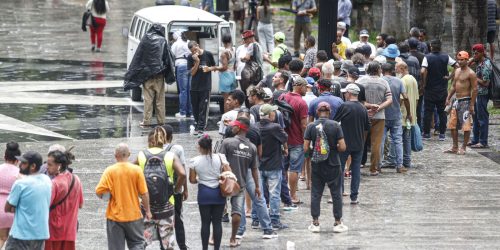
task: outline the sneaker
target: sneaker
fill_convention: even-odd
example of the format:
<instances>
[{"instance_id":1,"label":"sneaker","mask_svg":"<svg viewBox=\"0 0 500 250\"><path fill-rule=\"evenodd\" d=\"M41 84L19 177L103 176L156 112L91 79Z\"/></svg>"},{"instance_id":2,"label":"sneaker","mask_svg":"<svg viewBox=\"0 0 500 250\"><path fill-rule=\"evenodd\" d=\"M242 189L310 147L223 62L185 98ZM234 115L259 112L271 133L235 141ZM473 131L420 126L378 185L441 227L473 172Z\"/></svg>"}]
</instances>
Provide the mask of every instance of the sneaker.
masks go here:
<instances>
[{"instance_id":1,"label":"sneaker","mask_svg":"<svg viewBox=\"0 0 500 250\"><path fill-rule=\"evenodd\" d=\"M252 229L258 229L260 228L260 224L259 221L255 220L253 221L252 221L251 225Z\"/></svg>"},{"instance_id":2,"label":"sneaker","mask_svg":"<svg viewBox=\"0 0 500 250\"><path fill-rule=\"evenodd\" d=\"M399 173L406 173L407 172L407 168L402 166L397 168L396 167L396 172Z\"/></svg>"},{"instance_id":3,"label":"sneaker","mask_svg":"<svg viewBox=\"0 0 500 250\"><path fill-rule=\"evenodd\" d=\"M289 228L289 226L285 224L281 223L272 223L273 230L274 229L278 230L285 229Z\"/></svg>"},{"instance_id":4,"label":"sneaker","mask_svg":"<svg viewBox=\"0 0 500 250\"><path fill-rule=\"evenodd\" d=\"M273 230L264 230L264 233L262 237L264 239L269 239L278 238L278 234Z\"/></svg>"},{"instance_id":5,"label":"sneaker","mask_svg":"<svg viewBox=\"0 0 500 250\"><path fill-rule=\"evenodd\" d=\"M237 232L237 233L235 237L237 239L243 239L244 237L244 233L240 232Z\"/></svg>"},{"instance_id":6,"label":"sneaker","mask_svg":"<svg viewBox=\"0 0 500 250\"><path fill-rule=\"evenodd\" d=\"M95 50L95 46L92 46L91 49L92 52L96 51Z\"/></svg>"},{"instance_id":7,"label":"sneaker","mask_svg":"<svg viewBox=\"0 0 500 250\"><path fill-rule=\"evenodd\" d=\"M430 134L423 134L422 139L425 140L430 140L431 138Z\"/></svg>"},{"instance_id":8,"label":"sneaker","mask_svg":"<svg viewBox=\"0 0 500 250\"><path fill-rule=\"evenodd\" d=\"M439 141L445 141L445 134L440 134L439 137Z\"/></svg>"},{"instance_id":9,"label":"sneaker","mask_svg":"<svg viewBox=\"0 0 500 250\"><path fill-rule=\"evenodd\" d=\"M95 52L100 53L101 52L101 48L97 48Z\"/></svg>"},{"instance_id":10,"label":"sneaker","mask_svg":"<svg viewBox=\"0 0 500 250\"><path fill-rule=\"evenodd\" d=\"M228 213L225 213L223 216L221 221L224 222L230 222L229 216Z\"/></svg>"},{"instance_id":11,"label":"sneaker","mask_svg":"<svg viewBox=\"0 0 500 250\"><path fill-rule=\"evenodd\" d=\"M359 204L359 200L356 198L355 200L351 200L350 204L355 205Z\"/></svg>"},{"instance_id":12,"label":"sneaker","mask_svg":"<svg viewBox=\"0 0 500 250\"><path fill-rule=\"evenodd\" d=\"M319 233L320 231L320 227L319 223L318 225L313 225L315 224L311 223L308 228L309 231L315 233Z\"/></svg>"},{"instance_id":13,"label":"sneaker","mask_svg":"<svg viewBox=\"0 0 500 250\"><path fill-rule=\"evenodd\" d=\"M379 172L377 171L372 171L374 172L370 172L370 176L378 176L379 174Z\"/></svg>"},{"instance_id":14,"label":"sneaker","mask_svg":"<svg viewBox=\"0 0 500 250\"><path fill-rule=\"evenodd\" d=\"M291 204L289 205L285 205L283 209L283 210L288 211L297 210L298 208L299 207L295 204Z\"/></svg>"},{"instance_id":15,"label":"sneaker","mask_svg":"<svg viewBox=\"0 0 500 250\"><path fill-rule=\"evenodd\" d=\"M184 115L180 113L176 113L175 116L177 118L186 118L186 115Z\"/></svg>"},{"instance_id":16,"label":"sneaker","mask_svg":"<svg viewBox=\"0 0 500 250\"><path fill-rule=\"evenodd\" d=\"M342 233L348 231L348 227L346 226L342 223L339 224L335 225L334 224L333 231L335 233Z\"/></svg>"}]
</instances>

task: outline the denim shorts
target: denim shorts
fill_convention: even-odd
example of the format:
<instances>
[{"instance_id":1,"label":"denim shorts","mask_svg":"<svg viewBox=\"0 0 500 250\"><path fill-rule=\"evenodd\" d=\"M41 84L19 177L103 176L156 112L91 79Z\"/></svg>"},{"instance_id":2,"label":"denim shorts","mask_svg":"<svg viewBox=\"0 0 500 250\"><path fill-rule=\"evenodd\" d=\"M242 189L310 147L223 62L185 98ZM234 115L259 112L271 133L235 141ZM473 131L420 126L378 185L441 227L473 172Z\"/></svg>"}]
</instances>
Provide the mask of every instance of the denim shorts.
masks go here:
<instances>
[{"instance_id":1,"label":"denim shorts","mask_svg":"<svg viewBox=\"0 0 500 250\"><path fill-rule=\"evenodd\" d=\"M300 173L301 172L305 157L304 155L303 146L301 145L298 145L294 146L290 146L289 149L289 157L288 155L289 160L289 164L288 171Z\"/></svg>"},{"instance_id":2,"label":"denim shorts","mask_svg":"<svg viewBox=\"0 0 500 250\"><path fill-rule=\"evenodd\" d=\"M243 209L245 201L245 190L243 187L238 194L234 196L231 197L231 215L238 214L241 216L244 216L244 212Z\"/></svg>"}]
</instances>

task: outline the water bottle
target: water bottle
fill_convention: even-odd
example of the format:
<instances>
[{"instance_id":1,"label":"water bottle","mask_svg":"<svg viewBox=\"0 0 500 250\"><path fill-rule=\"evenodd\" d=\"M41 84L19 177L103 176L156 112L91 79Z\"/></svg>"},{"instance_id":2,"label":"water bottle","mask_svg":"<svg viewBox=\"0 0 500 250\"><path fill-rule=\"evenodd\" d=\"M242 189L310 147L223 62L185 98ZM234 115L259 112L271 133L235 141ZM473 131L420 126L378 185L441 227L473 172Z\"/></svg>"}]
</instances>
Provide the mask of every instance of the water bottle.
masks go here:
<instances>
[{"instance_id":1,"label":"water bottle","mask_svg":"<svg viewBox=\"0 0 500 250\"><path fill-rule=\"evenodd\" d=\"M190 135L194 135L195 131L195 129L194 125L190 125Z\"/></svg>"},{"instance_id":2,"label":"water bottle","mask_svg":"<svg viewBox=\"0 0 500 250\"><path fill-rule=\"evenodd\" d=\"M287 241L286 248L288 250L295 250L295 243L291 241Z\"/></svg>"},{"instance_id":3,"label":"water bottle","mask_svg":"<svg viewBox=\"0 0 500 250\"><path fill-rule=\"evenodd\" d=\"M406 129L409 130L411 129L411 124L409 120L406 120Z\"/></svg>"}]
</instances>

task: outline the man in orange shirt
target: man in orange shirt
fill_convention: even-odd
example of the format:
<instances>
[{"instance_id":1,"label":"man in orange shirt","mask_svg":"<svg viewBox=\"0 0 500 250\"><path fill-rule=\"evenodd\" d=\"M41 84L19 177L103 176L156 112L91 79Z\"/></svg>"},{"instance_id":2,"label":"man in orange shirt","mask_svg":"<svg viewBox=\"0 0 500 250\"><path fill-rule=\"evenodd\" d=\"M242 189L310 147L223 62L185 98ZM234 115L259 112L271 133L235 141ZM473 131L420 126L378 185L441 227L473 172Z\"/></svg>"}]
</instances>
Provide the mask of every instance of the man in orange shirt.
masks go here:
<instances>
[{"instance_id":1,"label":"man in orange shirt","mask_svg":"<svg viewBox=\"0 0 500 250\"><path fill-rule=\"evenodd\" d=\"M145 179L142 169L138 166L128 162L130 151L126 144L122 143L115 148L115 158L117 163L107 168L104 172L99 183L96 188L96 193L99 198L110 199L106 210L107 226L108 250L125 250L125 240L127 243L127 247L132 250L144 250L144 226L139 199L140 196L143 209L148 220L152 217L149 205L149 196Z\"/></svg>"}]
</instances>

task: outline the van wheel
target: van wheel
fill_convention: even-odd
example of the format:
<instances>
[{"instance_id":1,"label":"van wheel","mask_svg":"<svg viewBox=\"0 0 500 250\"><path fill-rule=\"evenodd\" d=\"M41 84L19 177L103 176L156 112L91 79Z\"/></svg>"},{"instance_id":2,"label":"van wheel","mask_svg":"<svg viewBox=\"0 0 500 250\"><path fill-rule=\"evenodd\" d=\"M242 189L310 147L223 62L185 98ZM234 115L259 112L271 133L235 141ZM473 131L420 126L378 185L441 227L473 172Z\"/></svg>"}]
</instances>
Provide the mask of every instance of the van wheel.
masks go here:
<instances>
[{"instance_id":1,"label":"van wheel","mask_svg":"<svg viewBox=\"0 0 500 250\"><path fill-rule=\"evenodd\" d=\"M141 102L142 100L142 89L139 87L135 88L134 87L131 91L131 97L132 101Z\"/></svg>"}]
</instances>

